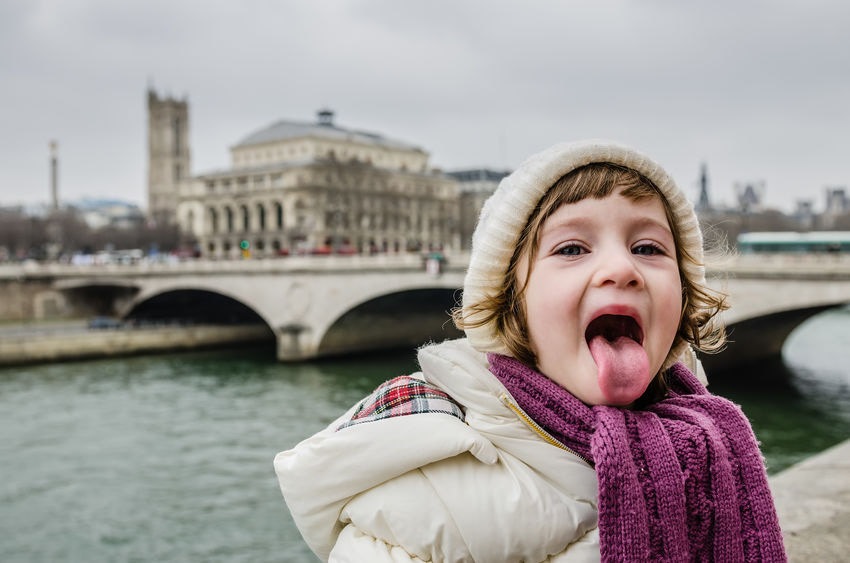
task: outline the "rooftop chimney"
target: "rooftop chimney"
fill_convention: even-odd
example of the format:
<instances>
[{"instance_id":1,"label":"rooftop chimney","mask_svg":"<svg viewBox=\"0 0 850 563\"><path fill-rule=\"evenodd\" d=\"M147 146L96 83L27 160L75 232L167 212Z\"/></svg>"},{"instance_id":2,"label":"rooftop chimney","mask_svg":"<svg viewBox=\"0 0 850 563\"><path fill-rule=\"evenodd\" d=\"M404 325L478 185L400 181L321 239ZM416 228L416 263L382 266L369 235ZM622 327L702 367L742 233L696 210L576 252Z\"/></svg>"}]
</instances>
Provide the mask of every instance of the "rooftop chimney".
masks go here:
<instances>
[{"instance_id":1,"label":"rooftop chimney","mask_svg":"<svg viewBox=\"0 0 850 563\"><path fill-rule=\"evenodd\" d=\"M331 110L326 108L322 108L317 112L318 122L319 125L333 127L333 122L334 112Z\"/></svg>"}]
</instances>

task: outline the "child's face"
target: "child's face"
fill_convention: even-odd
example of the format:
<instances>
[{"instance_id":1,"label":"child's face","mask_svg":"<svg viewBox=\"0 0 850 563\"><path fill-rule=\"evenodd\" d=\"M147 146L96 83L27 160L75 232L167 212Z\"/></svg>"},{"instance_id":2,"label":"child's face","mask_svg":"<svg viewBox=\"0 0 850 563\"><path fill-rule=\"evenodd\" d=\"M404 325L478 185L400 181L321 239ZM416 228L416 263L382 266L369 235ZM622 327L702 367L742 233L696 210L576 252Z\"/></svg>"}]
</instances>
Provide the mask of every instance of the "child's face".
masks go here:
<instances>
[{"instance_id":1,"label":"child's face","mask_svg":"<svg viewBox=\"0 0 850 563\"><path fill-rule=\"evenodd\" d=\"M561 206L542 225L537 250L524 296L530 340L540 371L587 404L628 405L640 397L660 368L670 350L679 326L682 303L682 293L674 241L661 200L657 197L635 201L623 197L619 187L605 199L587 199ZM519 265L520 288L527 271L527 255Z\"/></svg>"}]
</instances>

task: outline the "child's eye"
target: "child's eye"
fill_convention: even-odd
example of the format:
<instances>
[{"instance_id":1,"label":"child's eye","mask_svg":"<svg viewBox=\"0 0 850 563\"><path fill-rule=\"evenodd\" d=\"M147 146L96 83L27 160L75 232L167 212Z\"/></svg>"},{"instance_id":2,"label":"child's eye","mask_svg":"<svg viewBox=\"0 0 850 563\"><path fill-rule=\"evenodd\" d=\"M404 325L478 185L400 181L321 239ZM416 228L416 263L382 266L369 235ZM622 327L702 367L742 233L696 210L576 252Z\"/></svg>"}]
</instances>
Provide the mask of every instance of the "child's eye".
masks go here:
<instances>
[{"instance_id":1,"label":"child's eye","mask_svg":"<svg viewBox=\"0 0 850 563\"><path fill-rule=\"evenodd\" d=\"M655 244L649 243L641 244L636 246L632 249L632 253L638 255L648 256L657 255L666 255L665 251L659 246Z\"/></svg>"},{"instance_id":2,"label":"child's eye","mask_svg":"<svg viewBox=\"0 0 850 563\"><path fill-rule=\"evenodd\" d=\"M567 244L557 249L556 253L560 255L571 256L577 256L586 252L586 249L580 245L576 244Z\"/></svg>"}]
</instances>

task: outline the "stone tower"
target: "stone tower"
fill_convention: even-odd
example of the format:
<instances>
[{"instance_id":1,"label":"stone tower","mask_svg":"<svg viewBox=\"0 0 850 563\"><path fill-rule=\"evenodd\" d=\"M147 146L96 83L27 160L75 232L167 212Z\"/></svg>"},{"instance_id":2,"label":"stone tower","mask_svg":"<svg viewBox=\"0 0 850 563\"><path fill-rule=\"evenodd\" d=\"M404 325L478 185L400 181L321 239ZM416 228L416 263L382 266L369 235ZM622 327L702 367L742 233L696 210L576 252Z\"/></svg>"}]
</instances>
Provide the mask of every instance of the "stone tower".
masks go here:
<instances>
[{"instance_id":1,"label":"stone tower","mask_svg":"<svg viewBox=\"0 0 850 563\"><path fill-rule=\"evenodd\" d=\"M191 156L189 144L189 122L188 103L187 99L179 100L169 97L160 98L153 89L149 87L147 97L148 121L148 216L160 224L174 223L178 197L178 185L191 177Z\"/></svg>"}]
</instances>

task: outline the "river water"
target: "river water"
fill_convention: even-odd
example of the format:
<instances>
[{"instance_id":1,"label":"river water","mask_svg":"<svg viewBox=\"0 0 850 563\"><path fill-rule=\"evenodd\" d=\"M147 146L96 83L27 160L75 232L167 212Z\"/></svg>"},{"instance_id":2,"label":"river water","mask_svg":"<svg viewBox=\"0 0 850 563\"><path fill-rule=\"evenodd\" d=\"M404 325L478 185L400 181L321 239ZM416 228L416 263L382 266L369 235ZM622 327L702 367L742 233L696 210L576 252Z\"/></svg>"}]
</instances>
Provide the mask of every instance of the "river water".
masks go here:
<instances>
[{"instance_id":1,"label":"river water","mask_svg":"<svg viewBox=\"0 0 850 563\"><path fill-rule=\"evenodd\" d=\"M7 562L224 561L315 561L295 528L282 501L271 465L275 454L321 428L384 380L415 369L413 352L293 365L277 364L270 349L245 349L0 369L0 560ZM820 314L795 332L786 345L783 362L763 366L757 379L751 371L713 382L711 389L740 403L751 418L772 473L850 436L850 308Z\"/></svg>"}]
</instances>

